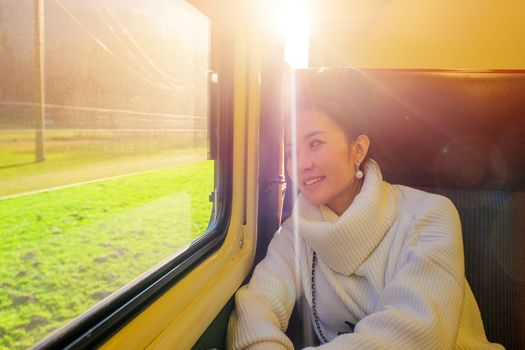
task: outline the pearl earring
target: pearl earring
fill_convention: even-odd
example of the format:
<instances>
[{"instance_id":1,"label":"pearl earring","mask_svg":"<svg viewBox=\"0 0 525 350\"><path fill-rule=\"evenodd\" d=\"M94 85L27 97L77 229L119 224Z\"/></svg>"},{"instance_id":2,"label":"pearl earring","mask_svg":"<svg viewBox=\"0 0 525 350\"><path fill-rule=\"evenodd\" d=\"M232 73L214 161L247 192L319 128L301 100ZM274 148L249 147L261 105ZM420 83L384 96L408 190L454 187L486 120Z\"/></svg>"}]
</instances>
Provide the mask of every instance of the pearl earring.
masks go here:
<instances>
[{"instance_id":1,"label":"pearl earring","mask_svg":"<svg viewBox=\"0 0 525 350\"><path fill-rule=\"evenodd\" d=\"M363 178L363 173L360 169L360 164L361 164L360 162L356 162L356 167L355 178L359 180L359 179Z\"/></svg>"}]
</instances>

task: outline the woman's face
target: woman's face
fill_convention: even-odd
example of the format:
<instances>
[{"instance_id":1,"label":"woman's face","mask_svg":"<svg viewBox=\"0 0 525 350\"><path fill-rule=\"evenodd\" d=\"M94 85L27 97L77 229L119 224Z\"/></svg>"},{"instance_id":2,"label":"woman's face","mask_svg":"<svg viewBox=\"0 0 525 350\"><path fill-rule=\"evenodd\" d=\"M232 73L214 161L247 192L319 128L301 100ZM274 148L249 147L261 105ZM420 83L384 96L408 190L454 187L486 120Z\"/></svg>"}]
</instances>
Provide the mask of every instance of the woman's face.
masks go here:
<instances>
[{"instance_id":1,"label":"woman's face","mask_svg":"<svg viewBox=\"0 0 525 350\"><path fill-rule=\"evenodd\" d=\"M335 212L340 215L351 203L355 194L352 190L352 184L355 178L355 165L358 160L354 146L350 145L344 132L334 120L322 111L313 110L304 113L297 119L296 136L296 150L292 146L292 128L288 127L286 143L286 165L287 173L308 201L315 205L326 205ZM297 174L293 172L294 162L297 166Z\"/></svg>"}]
</instances>

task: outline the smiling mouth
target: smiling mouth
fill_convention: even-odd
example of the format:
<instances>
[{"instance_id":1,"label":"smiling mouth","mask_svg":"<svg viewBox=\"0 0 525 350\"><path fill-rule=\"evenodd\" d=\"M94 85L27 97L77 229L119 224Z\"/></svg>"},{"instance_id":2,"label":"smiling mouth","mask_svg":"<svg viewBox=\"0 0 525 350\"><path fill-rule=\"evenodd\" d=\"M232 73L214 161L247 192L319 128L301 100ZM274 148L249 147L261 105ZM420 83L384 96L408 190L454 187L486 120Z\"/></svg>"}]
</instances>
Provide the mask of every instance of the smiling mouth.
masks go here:
<instances>
[{"instance_id":1,"label":"smiling mouth","mask_svg":"<svg viewBox=\"0 0 525 350\"><path fill-rule=\"evenodd\" d=\"M303 184L306 186L310 186L323 180L324 180L325 176L320 176L318 177L310 178L304 181Z\"/></svg>"}]
</instances>

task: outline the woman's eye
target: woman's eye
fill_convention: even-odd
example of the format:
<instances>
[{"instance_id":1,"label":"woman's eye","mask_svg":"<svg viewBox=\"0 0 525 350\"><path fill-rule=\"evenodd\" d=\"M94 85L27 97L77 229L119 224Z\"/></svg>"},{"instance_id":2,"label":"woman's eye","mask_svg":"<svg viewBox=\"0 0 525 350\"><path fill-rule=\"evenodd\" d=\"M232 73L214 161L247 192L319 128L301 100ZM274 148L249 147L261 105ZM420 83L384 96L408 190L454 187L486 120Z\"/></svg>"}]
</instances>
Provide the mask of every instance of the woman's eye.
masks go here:
<instances>
[{"instance_id":1,"label":"woman's eye","mask_svg":"<svg viewBox=\"0 0 525 350\"><path fill-rule=\"evenodd\" d=\"M322 143L323 145L323 142L319 140L311 140L309 144L310 148L315 148L321 145Z\"/></svg>"}]
</instances>

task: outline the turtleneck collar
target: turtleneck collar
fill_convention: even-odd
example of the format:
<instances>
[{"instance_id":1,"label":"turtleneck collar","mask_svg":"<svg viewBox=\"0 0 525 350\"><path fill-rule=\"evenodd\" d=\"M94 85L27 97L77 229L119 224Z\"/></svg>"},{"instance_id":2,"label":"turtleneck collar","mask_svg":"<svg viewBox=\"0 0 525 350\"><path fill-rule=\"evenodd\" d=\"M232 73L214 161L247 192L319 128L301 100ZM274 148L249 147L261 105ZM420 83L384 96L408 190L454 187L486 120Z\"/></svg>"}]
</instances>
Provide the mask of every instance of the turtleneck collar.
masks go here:
<instances>
[{"instance_id":1,"label":"turtleneck collar","mask_svg":"<svg viewBox=\"0 0 525 350\"><path fill-rule=\"evenodd\" d=\"M364 181L360 192L354 199L352 203L340 217L326 207L320 207L312 205L300 194L294 208L294 213L293 217L298 218L298 231L301 236L317 253L320 259L336 272L346 275L352 274L371 254L379 244L394 221L396 208L395 201L390 185L382 181L382 175L376 162L369 160L364 165Z\"/></svg>"}]
</instances>

